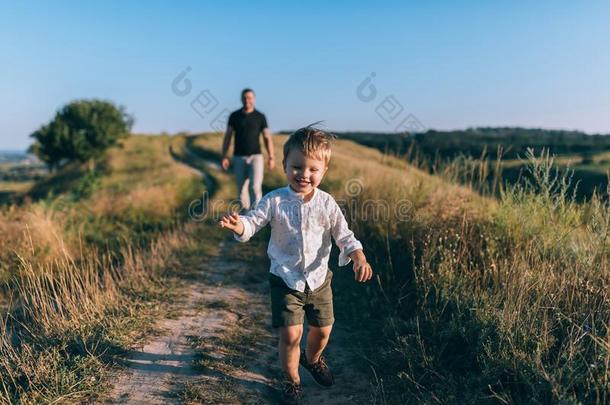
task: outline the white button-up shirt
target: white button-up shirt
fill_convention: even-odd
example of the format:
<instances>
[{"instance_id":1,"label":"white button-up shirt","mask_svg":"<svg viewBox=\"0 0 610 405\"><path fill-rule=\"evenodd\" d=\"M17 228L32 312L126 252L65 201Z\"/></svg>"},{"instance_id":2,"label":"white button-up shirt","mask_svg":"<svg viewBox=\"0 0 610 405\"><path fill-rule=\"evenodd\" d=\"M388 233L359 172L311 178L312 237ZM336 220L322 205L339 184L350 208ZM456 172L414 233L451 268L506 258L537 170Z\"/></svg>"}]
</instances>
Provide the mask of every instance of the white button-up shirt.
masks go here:
<instances>
[{"instance_id":1,"label":"white button-up shirt","mask_svg":"<svg viewBox=\"0 0 610 405\"><path fill-rule=\"evenodd\" d=\"M349 228L341 209L333 197L322 190L314 187L314 194L310 200L306 201L288 185L272 191L265 195L253 209L239 216L245 228L241 237L234 233L235 239L241 242L247 241L268 223L271 225L271 236L267 251L271 263L270 272L282 278L289 288L303 292L307 283L312 292L324 282L328 269L328 262L331 249L331 235L340 250L338 261L339 266L347 265L351 261L348 254L363 247Z\"/></svg>"}]
</instances>

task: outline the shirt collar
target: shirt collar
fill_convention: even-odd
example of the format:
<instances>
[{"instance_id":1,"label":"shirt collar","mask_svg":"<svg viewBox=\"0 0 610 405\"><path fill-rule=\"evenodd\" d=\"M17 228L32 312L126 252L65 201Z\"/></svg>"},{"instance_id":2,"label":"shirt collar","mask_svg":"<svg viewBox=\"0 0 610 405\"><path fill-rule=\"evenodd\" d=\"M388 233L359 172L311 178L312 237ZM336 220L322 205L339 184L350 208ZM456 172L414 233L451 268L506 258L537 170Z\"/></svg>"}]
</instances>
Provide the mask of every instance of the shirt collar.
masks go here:
<instances>
[{"instance_id":1,"label":"shirt collar","mask_svg":"<svg viewBox=\"0 0 610 405\"><path fill-rule=\"evenodd\" d=\"M287 191L290 196L299 200L306 204L312 202L317 196L319 191L318 190L316 186L314 189L314 193L310 200L306 203L303 199L303 196L295 191L288 185L286 186Z\"/></svg>"}]
</instances>

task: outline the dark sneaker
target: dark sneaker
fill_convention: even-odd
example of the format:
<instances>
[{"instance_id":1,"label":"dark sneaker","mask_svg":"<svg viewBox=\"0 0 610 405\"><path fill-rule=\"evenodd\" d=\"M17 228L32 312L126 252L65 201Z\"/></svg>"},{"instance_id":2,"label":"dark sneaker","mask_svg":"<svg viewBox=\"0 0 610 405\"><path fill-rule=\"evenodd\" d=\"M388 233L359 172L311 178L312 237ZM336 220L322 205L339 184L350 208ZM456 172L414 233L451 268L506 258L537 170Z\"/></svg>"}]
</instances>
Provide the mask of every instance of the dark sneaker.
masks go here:
<instances>
[{"instance_id":1,"label":"dark sneaker","mask_svg":"<svg viewBox=\"0 0 610 405\"><path fill-rule=\"evenodd\" d=\"M301 384L289 381L284 383L284 387L280 403L284 405L301 405L303 402L303 390Z\"/></svg>"},{"instance_id":2,"label":"dark sneaker","mask_svg":"<svg viewBox=\"0 0 610 405\"><path fill-rule=\"evenodd\" d=\"M300 359L300 364L309 371L317 383L328 388L334 384L334 377L331 371L325 361L324 357L320 356L318 362L312 364L308 362L306 356L305 352L302 352Z\"/></svg>"}]
</instances>

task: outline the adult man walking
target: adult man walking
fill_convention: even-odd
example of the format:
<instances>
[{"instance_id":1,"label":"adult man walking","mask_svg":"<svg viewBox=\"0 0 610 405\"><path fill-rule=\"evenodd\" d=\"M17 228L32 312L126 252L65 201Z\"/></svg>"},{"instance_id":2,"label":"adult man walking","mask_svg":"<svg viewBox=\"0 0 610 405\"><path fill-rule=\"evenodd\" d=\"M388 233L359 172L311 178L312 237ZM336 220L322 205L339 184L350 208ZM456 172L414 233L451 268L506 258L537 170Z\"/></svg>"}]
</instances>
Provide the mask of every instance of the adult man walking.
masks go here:
<instances>
[{"instance_id":1,"label":"adult man walking","mask_svg":"<svg viewBox=\"0 0 610 405\"><path fill-rule=\"evenodd\" d=\"M231 113L225 134L222 149L222 159L221 164L224 170L228 170L231 162L228 157L228 152L233 134L235 133L234 153L232 162L237 186L237 195L243 210L253 209L262 197L262 185L264 170L264 164L259 141L260 134L263 133L265 147L268 153L268 167L271 171L275 166L272 137L268 127L265 115L254 108L255 102L255 95L253 89L245 88L240 95L243 107Z\"/></svg>"}]
</instances>

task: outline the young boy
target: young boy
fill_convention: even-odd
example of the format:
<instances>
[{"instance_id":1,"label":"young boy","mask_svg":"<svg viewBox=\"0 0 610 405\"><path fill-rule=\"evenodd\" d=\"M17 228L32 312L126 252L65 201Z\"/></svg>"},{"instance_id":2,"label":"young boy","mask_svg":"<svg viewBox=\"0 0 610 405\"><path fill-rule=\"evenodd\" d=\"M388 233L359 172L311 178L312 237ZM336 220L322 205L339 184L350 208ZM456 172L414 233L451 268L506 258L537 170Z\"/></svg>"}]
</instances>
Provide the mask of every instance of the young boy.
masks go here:
<instances>
[{"instance_id":1,"label":"young boy","mask_svg":"<svg viewBox=\"0 0 610 405\"><path fill-rule=\"evenodd\" d=\"M334 378L322 355L329 339L334 320L331 284L332 272L328 267L332 236L340 249L339 266L343 266L352 261L356 280L362 283L372 278L372 270L365 257L361 244L350 230L340 208L332 196L318 188L328 168L331 155L331 143L334 136L319 129L309 126L292 133L284 146L283 166L288 184L265 195L254 209L241 216L236 213L225 214L218 224L233 231L236 240L244 243L269 222L272 228L268 251L271 264L269 279L271 292L272 326L279 329L279 356L281 365L287 379L283 395L284 403L300 403L303 394L298 371L299 364L305 367L319 384L330 387L334 382ZM305 352L300 353L300 342L303 332L304 315L308 318L309 330Z\"/></svg>"}]
</instances>

